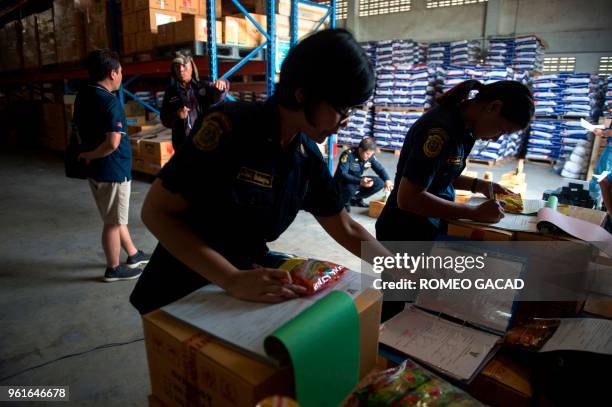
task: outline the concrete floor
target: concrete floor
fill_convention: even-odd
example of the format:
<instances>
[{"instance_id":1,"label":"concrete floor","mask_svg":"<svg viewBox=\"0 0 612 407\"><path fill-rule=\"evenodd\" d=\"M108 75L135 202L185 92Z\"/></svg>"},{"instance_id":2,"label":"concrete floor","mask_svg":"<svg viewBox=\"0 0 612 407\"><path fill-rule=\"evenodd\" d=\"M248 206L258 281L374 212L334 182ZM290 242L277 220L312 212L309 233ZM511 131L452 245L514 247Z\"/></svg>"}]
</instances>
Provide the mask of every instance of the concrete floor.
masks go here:
<instances>
[{"instance_id":1,"label":"concrete floor","mask_svg":"<svg viewBox=\"0 0 612 407\"><path fill-rule=\"evenodd\" d=\"M126 342L143 338L140 317L127 301L135 282L101 283L100 279L104 271L104 258L100 242L101 224L87 182L64 178L61 157L41 152L4 152L0 153L0 260L0 385L70 385L71 405L128 406L146 406L150 390L144 342L140 341L116 347L96 350L79 356L71 357L15 375L24 370L67 355L83 352L104 344ZM272 249L334 261L358 270L361 262L326 235L310 214L300 213L292 226L278 241L270 245ZM131 233L138 247L148 252L153 251L156 241L139 220L139 213L149 182L134 181L130 212ZM562 179L543 166L526 165L529 197L537 197L543 189L556 188L562 184ZM374 219L368 217L365 209L354 208L351 215L374 233ZM380 153L379 158L393 175L398 157L388 153ZM492 169L495 178L514 167L513 163ZM480 176L489 167L471 166Z\"/></svg>"}]
</instances>

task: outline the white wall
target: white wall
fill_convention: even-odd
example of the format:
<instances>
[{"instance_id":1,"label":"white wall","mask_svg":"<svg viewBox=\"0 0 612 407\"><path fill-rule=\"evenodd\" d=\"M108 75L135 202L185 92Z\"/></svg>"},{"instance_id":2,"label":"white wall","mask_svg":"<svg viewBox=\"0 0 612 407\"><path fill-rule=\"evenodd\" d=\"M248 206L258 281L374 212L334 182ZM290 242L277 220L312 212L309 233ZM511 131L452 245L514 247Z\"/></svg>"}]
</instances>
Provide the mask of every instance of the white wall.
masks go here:
<instances>
[{"instance_id":1,"label":"white wall","mask_svg":"<svg viewBox=\"0 0 612 407\"><path fill-rule=\"evenodd\" d=\"M399 38L428 42L468 39L482 39L498 35L519 35L536 34L548 44L547 56L573 56L577 58L575 71L586 72L596 72L600 55L612 55L612 0L490 0L486 3L431 9L426 9L425 0L412 0L412 10L408 12L361 18L354 14L345 25L352 30L360 41L379 40ZM360 0L349 0L349 13L352 4L356 4Z\"/></svg>"}]
</instances>

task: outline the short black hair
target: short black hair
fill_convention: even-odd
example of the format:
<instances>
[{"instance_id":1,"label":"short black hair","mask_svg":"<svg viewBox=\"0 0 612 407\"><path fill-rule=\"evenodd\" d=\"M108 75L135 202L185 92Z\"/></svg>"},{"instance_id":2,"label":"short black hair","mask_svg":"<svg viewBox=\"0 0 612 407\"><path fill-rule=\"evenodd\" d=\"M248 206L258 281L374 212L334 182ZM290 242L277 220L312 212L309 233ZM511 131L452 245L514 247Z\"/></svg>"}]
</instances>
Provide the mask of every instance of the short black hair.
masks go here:
<instances>
[{"instance_id":1,"label":"short black hair","mask_svg":"<svg viewBox=\"0 0 612 407\"><path fill-rule=\"evenodd\" d=\"M86 61L86 65L89 75L91 81L96 82L102 81L109 77L112 71L119 69L120 65L119 55L114 51L107 49L96 49L88 54Z\"/></svg>"},{"instance_id":2,"label":"short black hair","mask_svg":"<svg viewBox=\"0 0 612 407\"><path fill-rule=\"evenodd\" d=\"M375 75L369 59L362 48L349 31L342 29L326 29L310 35L305 38L290 50L281 67L280 79L276 89L276 96L279 104L289 108L306 108L322 101L328 102L337 110L343 110L366 102L372 94L375 84ZM295 97L295 91L299 88L303 89L305 99L304 104L299 104Z\"/></svg>"},{"instance_id":3,"label":"short black hair","mask_svg":"<svg viewBox=\"0 0 612 407\"><path fill-rule=\"evenodd\" d=\"M364 151L372 151L376 150L377 147L375 139L371 137L364 137L360 142L358 147Z\"/></svg>"}]
</instances>

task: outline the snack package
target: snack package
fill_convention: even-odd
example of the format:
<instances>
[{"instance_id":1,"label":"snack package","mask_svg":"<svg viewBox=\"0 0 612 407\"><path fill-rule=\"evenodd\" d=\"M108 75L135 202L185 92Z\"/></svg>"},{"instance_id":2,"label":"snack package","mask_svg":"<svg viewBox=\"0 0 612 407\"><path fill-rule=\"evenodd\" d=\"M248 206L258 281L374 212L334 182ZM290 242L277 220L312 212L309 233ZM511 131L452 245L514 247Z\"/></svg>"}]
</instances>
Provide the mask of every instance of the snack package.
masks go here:
<instances>
[{"instance_id":1,"label":"snack package","mask_svg":"<svg viewBox=\"0 0 612 407\"><path fill-rule=\"evenodd\" d=\"M560 324L560 320L537 320L527 324L510 329L506 334L504 340L506 344L518 346L530 350L539 350L554 333Z\"/></svg>"},{"instance_id":2,"label":"snack package","mask_svg":"<svg viewBox=\"0 0 612 407\"><path fill-rule=\"evenodd\" d=\"M503 204L503 207L506 212L520 214L524 210L523 202L522 198L520 194L506 194L504 195L498 195L497 199Z\"/></svg>"},{"instance_id":3,"label":"snack package","mask_svg":"<svg viewBox=\"0 0 612 407\"><path fill-rule=\"evenodd\" d=\"M377 373L371 378L368 384L354 392L346 404L352 407L400 407L409 406L428 407L441 406L470 407L483 405L466 393L409 360L405 360L400 366Z\"/></svg>"},{"instance_id":4,"label":"snack package","mask_svg":"<svg viewBox=\"0 0 612 407\"><path fill-rule=\"evenodd\" d=\"M311 295L335 283L347 269L346 267L330 262L313 259L302 258L298 257L294 257L286 260L277 268L289 271L293 281L293 283L307 288L307 295Z\"/></svg>"}]
</instances>

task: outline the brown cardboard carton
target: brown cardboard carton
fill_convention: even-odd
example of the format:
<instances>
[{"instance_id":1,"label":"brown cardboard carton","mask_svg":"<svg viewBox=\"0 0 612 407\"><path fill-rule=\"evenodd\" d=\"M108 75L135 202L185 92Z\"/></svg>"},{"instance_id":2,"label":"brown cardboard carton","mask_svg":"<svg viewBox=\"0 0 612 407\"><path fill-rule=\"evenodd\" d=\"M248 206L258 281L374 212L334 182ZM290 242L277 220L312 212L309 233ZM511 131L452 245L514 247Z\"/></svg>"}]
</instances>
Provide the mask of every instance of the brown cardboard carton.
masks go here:
<instances>
[{"instance_id":1,"label":"brown cardboard carton","mask_svg":"<svg viewBox=\"0 0 612 407\"><path fill-rule=\"evenodd\" d=\"M246 41L246 20L242 17L237 17L227 16L223 18L223 33L224 43L230 45L239 45L244 46Z\"/></svg>"},{"instance_id":2,"label":"brown cardboard carton","mask_svg":"<svg viewBox=\"0 0 612 407\"><path fill-rule=\"evenodd\" d=\"M136 38L137 34L124 34L123 39L123 53L127 55L134 53L135 53L137 48L136 43Z\"/></svg>"},{"instance_id":3,"label":"brown cardboard carton","mask_svg":"<svg viewBox=\"0 0 612 407\"><path fill-rule=\"evenodd\" d=\"M216 16L215 16L217 20L221 19L223 15L222 10L223 9L222 4L222 0L216 0L215 3L215 12ZM205 18L207 18L206 4L206 0L199 0L199 10L200 10L199 14Z\"/></svg>"},{"instance_id":4,"label":"brown cardboard carton","mask_svg":"<svg viewBox=\"0 0 612 407\"><path fill-rule=\"evenodd\" d=\"M137 172L144 173L146 172L145 158L133 154L132 159L132 170Z\"/></svg>"},{"instance_id":5,"label":"brown cardboard carton","mask_svg":"<svg viewBox=\"0 0 612 407\"><path fill-rule=\"evenodd\" d=\"M85 3L84 11L85 31L85 48L86 54L96 49L103 48L109 48L110 40L108 26L109 26L108 13L108 0L90 0Z\"/></svg>"},{"instance_id":6,"label":"brown cardboard carton","mask_svg":"<svg viewBox=\"0 0 612 407\"><path fill-rule=\"evenodd\" d=\"M158 31L156 39L156 46L164 46L171 45L175 43L175 34L174 36L175 30L175 24L179 24L180 22L171 23L159 25L157 28Z\"/></svg>"},{"instance_id":7,"label":"brown cardboard carton","mask_svg":"<svg viewBox=\"0 0 612 407\"><path fill-rule=\"evenodd\" d=\"M137 11L151 9L163 10L172 11L176 11L177 9L176 0L132 0L132 11Z\"/></svg>"},{"instance_id":8,"label":"brown cardboard carton","mask_svg":"<svg viewBox=\"0 0 612 407\"><path fill-rule=\"evenodd\" d=\"M174 153L174 150L172 146L171 135L168 130L160 132L156 137L143 139L140 143L140 153L142 157L153 159L158 161L162 161L170 159Z\"/></svg>"},{"instance_id":9,"label":"brown cardboard carton","mask_svg":"<svg viewBox=\"0 0 612 407\"><path fill-rule=\"evenodd\" d=\"M136 13L137 15L136 28L137 26L137 32L150 32L157 33L157 26L181 20L181 14L177 12L164 10L148 9Z\"/></svg>"},{"instance_id":10,"label":"brown cardboard carton","mask_svg":"<svg viewBox=\"0 0 612 407\"><path fill-rule=\"evenodd\" d=\"M140 32L135 34L136 36L136 52L147 52L153 50L154 38L158 35L153 33L147 32Z\"/></svg>"},{"instance_id":11,"label":"brown cardboard carton","mask_svg":"<svg viewBox=\"0 0 612 407\"><path fill-rule=\"evenodd\" d=\"M174 24L174 35L175 43L179 44L184 42L199 41L207 41L207 22L205 18L198 16L190 16L185 16L181 21Z\"/></svg>"},{"instance_id":12,"label":"brown cardboard carton","mask_svg":"<svg viewBox=\"0 0 612 407\"><path fill-rule=\"evenodd\" d=\"M40 67L40 56L38 34L36 24L36 15L31 15L21 19L22 33L22 45L24 69Z\"/></svg>"},{"instance_id":13,"label":"brown cardboard carton","mask_svg":"<svg viewBox=\"0 0 612 407\"><path fill-rule=\"evenodd\" d=\"M53 9L49 9L36 15L37 27L39 39L39 51L42 65L54 64L58 62L55 32L53 14Z\"/></svg>"},{"instance_id":14,"label":"brown cardboard carton","mask_svg":"<svg viewBox=\"0 0 612 407\"><path fill-rule=\"evenodd\" d=\"M319 7L300 3L298 6L298 18L313 21L320 21L326 13L326 9ZM288 17L291 15L291 0L276 0L276 13ZM255 0L255 12L259 14L266 14L266 0Z\"/></svg>"},{"instance_id":15,"label":"brown cardboard carton","mask_svg":"<svg viewBox=\"0 0 612 407\"><path fill-rule=\"evenodd\" d=\"M451 221L448 225L448 235L458 237L479 241L509 241L514 240L514 233L509 231L501 230L487 227L480 225L475 225L457 221Z\"/></svg>"},{"instance_id":16,"label":"brown cardboard carton","mask_svg":"<svg viewBox=\"0 0 612 407\"><path fill-rule=\"evenodd\" d=\"M143 320L152 391L153 395L169 407L182 405L199 406L247 406L251 407L266 396L275 395L293 396L293 373L290 367L273 367L234 350L202 332L178 321L158 310L144 316ZM360 320L361 348L360 378L375 367L378 348L378 338L382 297L378 291L370 289L360 294L355 301Z\"/></svg>"},{"instance_id":17,"label":"brown cardboard carton","mask_svg":"<svg viewBox=\"0 0 612 407\"><path fill-rule=\"evenodd\" d=\"M245 22L245 45L248 47L257 47L265 42L265 37L253 23L244 16ZM266 23L267 19L265 15L255 14L250 15L261 25L264 30L266 30Z\"/></svg>"},{"instance_id":18,"label":"brown cardboard carton","mask_svg":"<svg viewBox=\"0 0 612 407\"><path fill-rule=\"evenodd\" d=\"M176 11L186 14L196 15L200 14L200 0L176 0Z\"/></svg>"}]
</instances>

